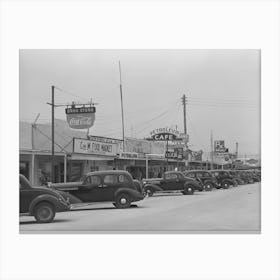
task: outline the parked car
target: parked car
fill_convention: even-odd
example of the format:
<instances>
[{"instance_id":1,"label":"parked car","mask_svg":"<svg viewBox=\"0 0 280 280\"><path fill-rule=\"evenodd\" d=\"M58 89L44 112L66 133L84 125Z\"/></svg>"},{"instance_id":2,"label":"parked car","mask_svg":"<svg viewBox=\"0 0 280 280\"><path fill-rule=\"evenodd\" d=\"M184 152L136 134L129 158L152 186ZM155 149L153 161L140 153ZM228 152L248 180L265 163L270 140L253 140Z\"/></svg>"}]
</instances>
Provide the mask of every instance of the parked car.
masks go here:
<instances>
[{"instance_id":1,"label":"parked car","mask_svg":"<svg viewBox=\"0 0 280 280\"><path fill-rule=\"evenodd\" d=\"M203 185L205 191L211 191L217 185L217 181L215 177L213 177L211 173L206 170L189 170L183 172L185 176L195 179L195 180Z\"/></svg>"},{"instance_id":2,"label":"parked car","mask_svg":"<svg viewBox=\"0 0 280 280\"><path fill-rule=\"evenodd\" d=\"M240 177L245 183L246 184L250 184L254 183L254 181L250 174L245 170L238 170L238 173Z\"/></svg>"},{"instance_id":3,"label":"parked car","mask_svg":"<svg viewBox=\"0 0 280 280\"><path fill-rule=\"evenodd\" d=\"M251 179L253 184L255 182L260 182L260 177L253 171L255 170L245 170L245 171Z\"/></svg>"},{"instance_id":4,"label":"parked car","mask_svg":"<svg viewBox=\"0 0 280 280\"><path fill-rule=\"evenodd\" d=\"M218 189L223 188L223 189L227 189L231 186L237 187L235 186L239 185L237 183L229 173L228 171L224 170L211 170L212 175L216 178L217 182L216 188Z\"/></svg>"},{"instance_id":5,"label":"parked car","mask_svg":"<svg viewBox=\"0 0 280 280\"><path fill-rule=\"evenodd\" d=\"M126 171L118 170L108 170L106 171L101 171L91 172L86 175L78 182L63 183L59 183L51 184L50 187L57 190L65 192L70 196L71 199L73 197L77 200L74 202L112 202L116 208L126 208L130 207L131 203L142 200L144 197L141 184L138 180L133 180L132 176Z\"/></svg>"},{"instance_id":6,"label":"parked car","mask_svg":"<svg viewBox=\"0 0 280 280\"><path fill-rule=\"evenodd\" d=\"M192 195L196 189L197 190L199 191L203 190L203 186L195 180L191 178L186 177L182 172L178 171L168 171L163 174L163 178L161 178L143 179L143 185L144 191L148 196L152 196L155 192L161 192L180 191L185 195Z\"/></svg>"},{"instance_id":7,"label":"parked car","mask_svg":"<svg viewBox=\"0 0 280 280\"><path fill-rule=\"evenodd\" d=\"M33 187L30 183L26 177L20 174L19 176L20 196L20 214L30 215L35 217L36 221L40 223L47 223L52 222L55 216L56 212L66 211L70 209L70 203L66 201L62 195L58 192L54 190L50 189L46 187Z\"/></svg>"},{"instance_id":8,"label":"parked car","mask_svg":"<svg viewBox=\"0 0 280 280\"><path fill-rule=\"evenodd\" d=\"M236 170L228 170L229 174L234 178L232 179L236 181L238 185L242 185L245 184L244 180L242 180L242 179L239 172Z\"/></svg>"}]
</instances>

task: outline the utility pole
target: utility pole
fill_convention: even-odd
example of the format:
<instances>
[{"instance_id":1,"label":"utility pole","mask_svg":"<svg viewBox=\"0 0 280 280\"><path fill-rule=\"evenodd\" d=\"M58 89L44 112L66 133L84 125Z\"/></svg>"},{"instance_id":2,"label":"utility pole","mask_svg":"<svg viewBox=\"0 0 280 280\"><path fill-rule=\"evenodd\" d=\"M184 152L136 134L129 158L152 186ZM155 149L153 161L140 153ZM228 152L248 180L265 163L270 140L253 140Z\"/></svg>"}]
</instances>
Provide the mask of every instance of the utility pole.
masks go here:
<instances>
[{"instance_id":1,"label":"utility pole","mask_svg":"<svg viewBox=\"0 0 280 280\"><path fill-rule=\"evenodd\" d=\"M184 133L186 136L187 138L187 133L186 118L186 98L185 93L182 97L183 110L184 118Z\"/></svg>"},{"instance_id":2,"label":"utility pole","mask_svg":"<svg viewBox=\"0 0 280 280\"><path fill-rule=\"evenodd\" d=\"M53 86L51 87L52 91L52 99L51 103L52 117L52 156L51 173L51 182L54 183L55 179L54 169L55 163L54 146L54 105L55 107L54 102L54 92L55 86Z\"/></svg>"},{"instance_id":3,"label":"utility pole","mask_svg":"<svg viewBox=\"0 0 280 280\"><path fill-rule=\"evenodd\" d=\"M213 168L213 159L214 155L213 148L213 132L211 129L210 140L211 149L210 147L211 164L211 171Z\"/></svg>"},{"instance_id":4,"label":"utility pole","mask_svg":"<svg viewBox=\"0 0 280 280\"><path fill-rule=\"evenodd\" d=\"M186 157L187 155L186 159L188 160L188 137L187 132L186 117L186 96L184 93L182 97L183 113L184 129L184 134L186 138L185 140L186 150Z\"/></svg>"},{"instance_id":5,"label":"utility pole","mask_svg":"<svg viewBox=\"0 0 280 280\"><path fill-rule=\"evenodd\" d=\"M119 66L120 82L120 91L121 103L122 119L122 130L123 146L123 152L125 152L124 134L124 121L123 106L122 88L122 84L121 71L121 65L119 60Z\"/></svg>"},{"instance_id":6,"label":"utility pole","mask_svg":"<svg viewBox=\"0 0 280 280\"><path fill-rule=\"evenodd\" d=\"M236 160L238 157L238 147L239 143L237 141L236 143Z\"/></svg>"}]
</instances>

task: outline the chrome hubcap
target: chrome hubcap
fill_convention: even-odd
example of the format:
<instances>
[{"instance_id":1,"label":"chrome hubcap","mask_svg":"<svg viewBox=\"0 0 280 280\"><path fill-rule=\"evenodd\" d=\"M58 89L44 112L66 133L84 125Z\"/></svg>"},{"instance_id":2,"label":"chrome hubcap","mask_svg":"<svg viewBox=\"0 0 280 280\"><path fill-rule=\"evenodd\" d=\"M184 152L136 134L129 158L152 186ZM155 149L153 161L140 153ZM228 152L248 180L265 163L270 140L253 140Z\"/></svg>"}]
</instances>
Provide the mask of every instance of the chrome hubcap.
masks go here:
<instances>
[{"instance_id":1,"label":"chrome hubcap","mask_svg":"<svg viewBox=\"0 0 280 280\"><path fill-rule=\"evenodd\" d=\"M122 203L120 204L125 204L127 202L126 198L121 198L120 202Z\"/></svg>"},{"instance_id":2,"label":"chrome hubcap","mask_svg":"<svg viewBox=\"0 0 280 280\"><path fill-rule=\"evenodd\" d=\"M51 210L49 208L45 207L41 209L40 208L38 215L39 216L41 220L46 220L50 218L51 214Z\"/></svg>"}]
</instances>

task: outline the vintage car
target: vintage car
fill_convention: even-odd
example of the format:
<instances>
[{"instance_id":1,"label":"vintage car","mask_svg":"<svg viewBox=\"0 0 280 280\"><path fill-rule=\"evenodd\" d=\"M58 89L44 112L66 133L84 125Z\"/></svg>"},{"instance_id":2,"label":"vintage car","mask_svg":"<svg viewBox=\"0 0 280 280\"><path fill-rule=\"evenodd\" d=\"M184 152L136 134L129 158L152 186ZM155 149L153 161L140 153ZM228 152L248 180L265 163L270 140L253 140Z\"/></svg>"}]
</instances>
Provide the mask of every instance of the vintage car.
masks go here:
<instances>
[{"instance_id":1,"label":"vintage car","mask_svg":"<svg viewBox=\"0 0 280 280\"><path fill-rule=\"evenodd\" d=\"M33 187L30 183L26 177L20 174L19 176L20 196L20 215L33 215L38 223L47 223L52 222L55 216L56 212L66 211L70 209L70 203L64 199L64 197L58 192L54 190L50 189L46 187Z\"/></svg>"},{"instance_id":2,"label":"vintage car","mask_svg":"<svg viewBox=\"0 0 280 280\"><path fill-rule=\"evenodd\" d=\"M144 192L149 196L152 196L154 193L159 192L166 192L179 191L183 193L185 195L192 195L196 189L197 190L199 191L203 190L203 186L195 180L191 178L186 177L182 172L178 171L168 171L163 174L163 178L142 179Z\"/></svg>"},{"instance_id":3,"label":"vintage car","mask_svg":"<svg viewBox=\"0 0 280 280\"><path fill-rule=\"evenodd\" d=\"M231 186L235 187L239 185L238 184L234 178L230 175L228 171L224 170L210 170L210 171L215 178L216 178L217 182L216 188L218 189L223 188L223 189L227 189Z\"/></svg>"},{"instance_id":4,"label":"vintage car","mask_svg":"<svg viewBox=\"0 0 280 280\"><path fill-rule=\"evenodd\" d=\"M241 179L240 172L236 170L228 170L229 174L232 176L233 180L235 180L236 181L238 185L244 185L245 183L245 182L242 178Z\"/></svg>"},{"instance_id":5,"label":"vintage car","mask_svg":"<svg viewBox=\"0 0 280 280\"><path fill-rule=\"evenodd\" d=\"M142 200L144 197L141 184L139 181L133 179L131 175L127 171L117 170L108 170L106 171L99 171L91 172L84 176L79 182L61 183L55 183L50 185L50 189L51 188L61 191L69 195L70 201L71 203L112 202L116 208L126 208L130 207L131 203ZM72 202L73 196L77 200Z\"/></svg>"},{"instance_id":6,"label":"vintage car","mask_svg":"<svg viewBox=\"0 0 280 280\"><path fill-rule=\"evenodd\" d=\"M254 183L254 181L252 177L249 172L248 172L245 170L237 170L238 173L240 177L245 183L246 184L250 184Z\"/></svg>"},{"instance_id":7,"label":"vintage car","mask_svg":"<svg viewBox=\"0 0 280 280\"><path fill-rule=\"evenodd\" d=\"M215 186L216 188L217 181L212 175L211 173L206 170L188 170L183 172L185 176L189 177L194 179L203 185L205 191L211 191Z\"/></svg>"},{"instance_id":8,"label":"vintage car","mask_svg":"<svg viewBox=\"0 0 280 280\"><path fill-rule=\"evenodd\" d=\"M245 172L246 172L248 176L251 180L252 183L256 182L260 182L260 177L253 171L255 170L245 170Z\"/></svg>"}]
</instances>

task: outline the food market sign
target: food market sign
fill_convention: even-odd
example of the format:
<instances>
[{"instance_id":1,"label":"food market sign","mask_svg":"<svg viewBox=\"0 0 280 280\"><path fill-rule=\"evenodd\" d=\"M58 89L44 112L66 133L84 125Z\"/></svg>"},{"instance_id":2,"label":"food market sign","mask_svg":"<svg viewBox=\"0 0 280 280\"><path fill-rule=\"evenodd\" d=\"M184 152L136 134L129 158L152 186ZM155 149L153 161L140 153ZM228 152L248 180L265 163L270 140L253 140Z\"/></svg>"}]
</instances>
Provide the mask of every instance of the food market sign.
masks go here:
<instances>
[{"instance_id":1,"label":"food market sign","mask_svg":"<svg viewBox=\"0 0 280 280\"><path fill-rule=\"evenodd\" d=\"M77 138L73 138L73 153L87 154L98 155L115 156L120 153L119 148L119 144L115 143L107 143L105 140L104 142L96 141L85 139Z\"/></svg>"},{"instance_id":2,"label":"food market sign","mask_svg":"<svg viewBox=\"0 0 280 280\"><path fill-rule=\"evenodd\" d=\"M79 107L73 106L70 108L66 108L65 111L67 117L67 121L70 127L70 128L77 129L87 129L93 126L95 119L95 115L96 109L94 106L86 107Z\"/></svg>"},{"instance_id":3,"label":"food market sign","mask_svg":"<svg viewBox=\"0 0 280 280\"><path fill-rule=\"evenodd\" d=\"M154 129L154 130L150 132L151 138L152 140L159 141L173 141L177 140L182 139L182 134L176 129L165 127L164 128L160 128Z\"/></svg>"}]
</instances>

